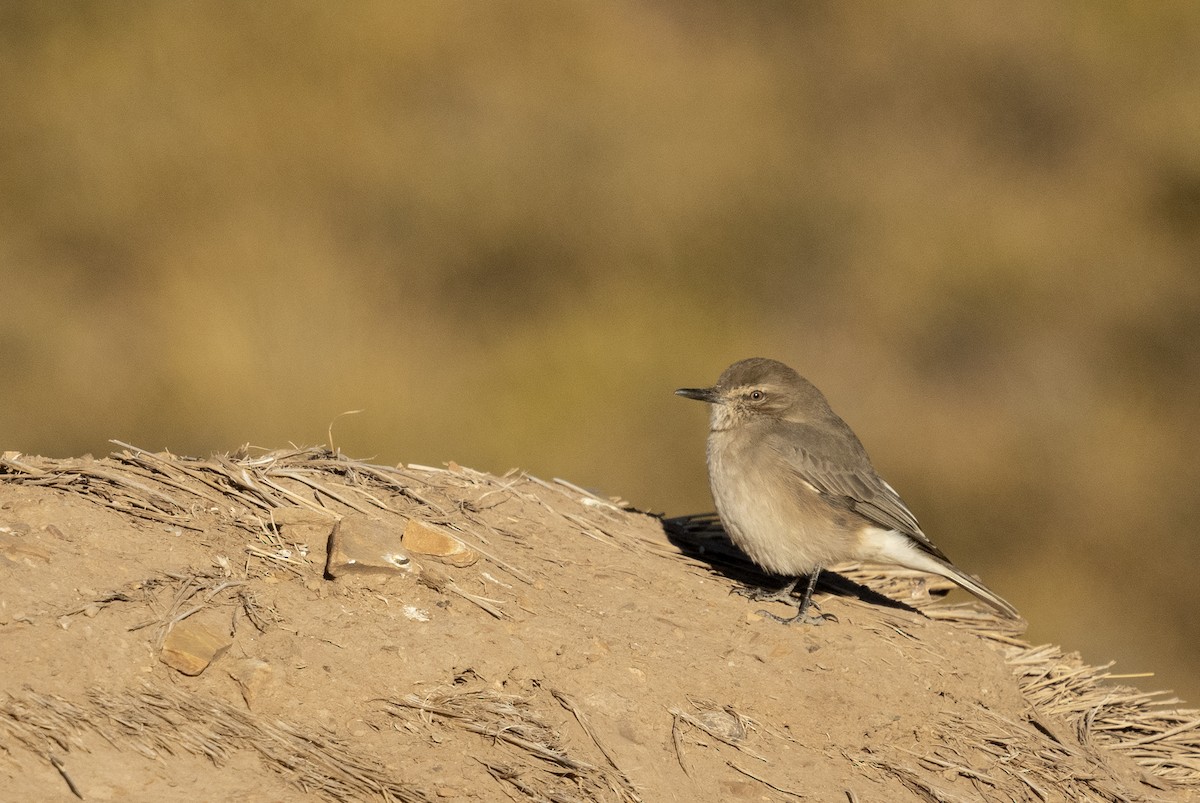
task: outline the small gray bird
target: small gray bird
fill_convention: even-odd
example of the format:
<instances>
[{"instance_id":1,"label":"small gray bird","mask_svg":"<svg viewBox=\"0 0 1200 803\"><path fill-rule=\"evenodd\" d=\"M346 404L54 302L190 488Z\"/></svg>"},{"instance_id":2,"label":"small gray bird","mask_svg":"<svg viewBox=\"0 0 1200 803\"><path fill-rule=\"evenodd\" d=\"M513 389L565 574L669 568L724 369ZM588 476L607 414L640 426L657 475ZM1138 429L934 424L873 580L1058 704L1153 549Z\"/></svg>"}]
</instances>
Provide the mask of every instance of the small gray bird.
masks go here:
<instances>
[{"instance_id":1,"label":"small gray bird","mask_svg":"<svg viewBox=\"0 0 1200 803\"><path fill-rule=\"evenodd\" d=\"M707 453L709 479L718 514L732 541L766 572L793 578L783 590L759 599L789 600L801 576L807 576L807 585L795 616L781 621L820 621L823 617L809 617L808 610L820 570L835 563L853 560L893 564L946 577L1009 617L1018 618L1016 608L956 567L923 533L918 522L893 488L876 473L861 442L815 386L780 361L752 357L729 366L712 388L680 388L675 394L712 404Z\"/></svg>"}]
</instances>

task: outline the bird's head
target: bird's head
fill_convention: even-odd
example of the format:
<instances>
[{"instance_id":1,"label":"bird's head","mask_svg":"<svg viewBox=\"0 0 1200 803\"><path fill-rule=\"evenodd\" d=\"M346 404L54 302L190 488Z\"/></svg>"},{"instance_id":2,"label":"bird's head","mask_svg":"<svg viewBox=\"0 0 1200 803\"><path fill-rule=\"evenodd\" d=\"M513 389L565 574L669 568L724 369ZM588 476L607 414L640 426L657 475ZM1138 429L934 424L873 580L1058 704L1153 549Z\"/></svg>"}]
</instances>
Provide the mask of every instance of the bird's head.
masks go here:
<instances>
[{"instance_id":1,"label":"bird's head","mask_svg":"<svg viewBox=\"0 0 1200 803\"><path fill-rule=\"evenodd\" d=\"M705 388L682 388L675 391L676 395L712 404L711 429L715 431L729 429L764 419L777 419L798 422L812 422L833 414L826 400L819 390L787 365L775 360L764 358L750 358L735 363L723 372L714 386Z\"/></svg>"}]
</instances>

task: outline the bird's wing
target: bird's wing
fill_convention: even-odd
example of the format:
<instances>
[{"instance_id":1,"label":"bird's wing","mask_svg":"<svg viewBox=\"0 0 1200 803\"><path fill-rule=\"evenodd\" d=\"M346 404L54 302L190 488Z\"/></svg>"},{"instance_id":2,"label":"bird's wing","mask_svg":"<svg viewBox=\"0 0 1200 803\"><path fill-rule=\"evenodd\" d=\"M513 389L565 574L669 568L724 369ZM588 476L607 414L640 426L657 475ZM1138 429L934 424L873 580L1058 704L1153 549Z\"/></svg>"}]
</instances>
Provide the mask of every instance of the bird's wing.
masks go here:
<instances>
[{"instance_id":1,"label":"bird's wing","mask_svg":"<svg viewBox=\"0 0 1200 803\"><path fill-rule=\"evenodd\" d=\"M822 494L839 499L852 510L877 525L908 535L921 549L945 560L949 560L923 533L917 520L892 487L877 474L861 444L848 428L842 431L802 424L793 424L788 428L796 430L768 438L772 448L795 475Z\"/></svg>"}]
</instances>

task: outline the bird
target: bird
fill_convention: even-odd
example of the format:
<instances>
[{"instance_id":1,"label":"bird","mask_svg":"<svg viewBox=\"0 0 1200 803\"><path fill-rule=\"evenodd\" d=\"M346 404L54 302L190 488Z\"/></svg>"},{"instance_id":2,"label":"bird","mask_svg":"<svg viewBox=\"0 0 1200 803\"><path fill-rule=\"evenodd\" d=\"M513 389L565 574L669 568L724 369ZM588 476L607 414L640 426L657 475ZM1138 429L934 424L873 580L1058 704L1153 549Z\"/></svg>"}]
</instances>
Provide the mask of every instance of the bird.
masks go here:
<instances>
[{"instance_id":1,"label":"bird","mask_svg":"<svg viewBox=\"0 0 1200 803\"><path fill-rule=\"evenodd\" d=\"M719 518L734 544L767 573L790 578L786 586L773 594L761 594L756 599L794 602L793 593L801 578L808 578L795 615L786 619L767 613L778 621L820 623L831 616L808 614L820 571L842 561L862 561L896 565L946 577L1009 618L1020 618L1015 607L956 566L926 535L898 493L878 474L857 435L832 409L822 391L791 368L778 360L756 357L730 364L711 388L679 388L675 394L711 405L706 454L710 485Z\"/></svg>"}]
</instances>

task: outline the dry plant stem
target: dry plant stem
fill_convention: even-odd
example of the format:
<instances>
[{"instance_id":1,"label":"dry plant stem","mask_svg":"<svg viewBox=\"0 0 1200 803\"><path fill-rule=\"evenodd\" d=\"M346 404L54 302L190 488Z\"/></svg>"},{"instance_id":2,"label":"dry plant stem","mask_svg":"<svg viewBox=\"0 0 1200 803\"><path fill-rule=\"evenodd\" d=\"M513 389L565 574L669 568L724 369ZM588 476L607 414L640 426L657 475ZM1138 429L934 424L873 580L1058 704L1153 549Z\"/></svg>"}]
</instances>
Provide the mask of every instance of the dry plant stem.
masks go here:
<instances>
[{"instance_id":1,"label":"dry plant stem","mask_svg":"<svg viewBox=\"0 0 1200 803\"><path fill-rule=\"evenodd\" d=\"M690 777L691 773L686 764L683 757L684 749L682 730L679 726L681 721L679 715L673 713L672 720L672 739L677 760L684 773Z\"/></svg>"},{"instance_id":2,"label":"dry plant stem","mask_svg":"<svg viewBox=\"0 0 1200 803\"><path fill-rule=\"evenodd\" d=\"M552 696L566 709L573 715L580 726L600 751L616 774L621 788L616 790L634 801L641 800L634 785L625 772L621 769L612 753L600 740L592 727L573 699L560 690L550 689Z\"/></svg>"},{"instance_id":3,"label":"dry plant stem","mask_svg":"<svg viewBox=\"0 0 1200 803\"><path fill-rule=\"evenodd\" d=\"M424 702L413 694L401 699L386 702L395 707L407 707L455 720L466 730L506 742L540 758L574 771L585 772L594 772L597 768L591 764L571 758L560 751L544 744L519 735L516 728L511 726L505 727L485 723L477 720L468 712L458 711Z\"/></svg>"},{"instance_id":4,"label":"dry plant stem","mask_svg":"<svg viewBox=\"0 0 1200 803\"><path fill-rule=\"evenodd\" d=\"M466 600L479 607L490 615L497 619L507 619L508 615L503 611L491 603L498 602L498 600L492 600L465 592L452 581L446 585L449 590Z\"/></svg>"},{"instance_id":5,"label":"dry plant stem","mask_svg":"<svg viewBox=\"0 0 1200 803\"><path fill-rule=\"evenodd\" d=\"M61 760L53 754L48 754L48 759L64 780L72 794L83 801L84 796L70 776L67 771Z\"/></svg>"},{"instance_id":6,"label":"dry plant stem","mask_svg":"<svg viewBox=\"0 0 1200 803\"><path fill-rule=\"evenodd\" d=\"M764 785L777 792L799 799L808 799L808 796L802 794L791 790L785 789L737 765L731 761L726 761L727 766L748 777Z\"/></svg>"},{"instance_id":7,"label":"dry plant stem","mask_svg":"<svg viewBox=\"0 0 1200 803\"><path fill-rule=\"evenodd\" d=\"M766 758L760 754L740 743L740 740L731 738L727 735L722 733L703 721L677 708L672 708L669 712L679 721L690 725L704 732L710 736L756 759L766 762Z\"/></svg>"}]
</instances>

